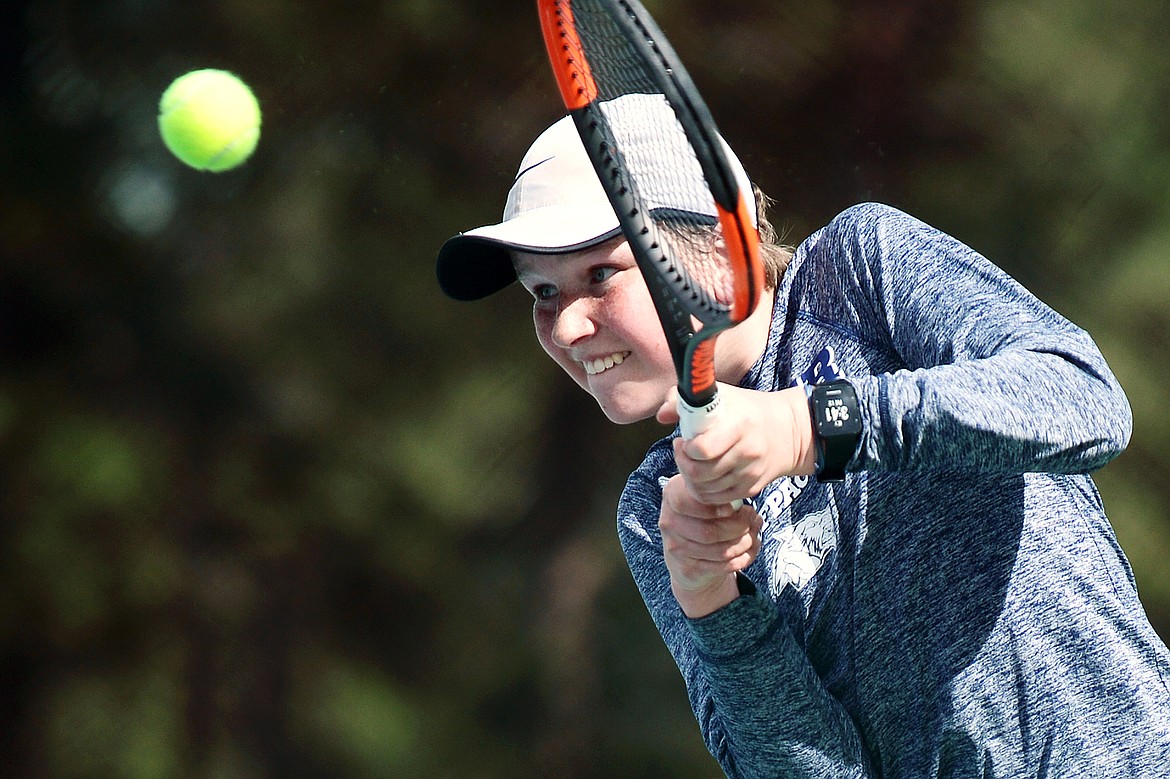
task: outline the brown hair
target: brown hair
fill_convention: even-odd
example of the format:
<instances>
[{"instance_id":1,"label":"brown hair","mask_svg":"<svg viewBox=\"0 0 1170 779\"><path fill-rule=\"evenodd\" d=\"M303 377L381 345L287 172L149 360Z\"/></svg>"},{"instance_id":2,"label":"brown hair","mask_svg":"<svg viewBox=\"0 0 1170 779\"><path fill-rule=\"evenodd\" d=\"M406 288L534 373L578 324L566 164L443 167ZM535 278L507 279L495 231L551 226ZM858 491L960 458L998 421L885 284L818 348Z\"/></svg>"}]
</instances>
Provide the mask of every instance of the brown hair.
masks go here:
<instances>
[{"instance_id":1,"label":"brown hair","mask_svg":"<svg viewBox=\"0 0 1170 779\"><path fill-rule=\"evenodd\" d=\"M773 290L777 288L793 255L793 248L782 243L779 235L767 217L767 210L773 201L757 186L753 185L757 214L760 256L764 266L766 287Z\"/></svg>"},{"instance_id":2,"label":"brown hair","mask_svg":"<svg viewBox=\"0 0 1170 779\"><path fill-rule=\"evenodd\" d=\"M723 263L713 260L718 252L719 232L718 224L695 225L692 220L667 217L659 217L658 225L665 231L675 251L686 251L688 255L687 270L701 283L705 281L710 284L712 273L704 274L704 269L714 269L713 276L720 277L724 274ZM776 290L793 256L793 249L781 243L778 233L765 214L771 201L758 186L752 185L755 199L759 252L764 271L765 289ZM717 287L714 291L718 296Z\"/></svg>"}]
</instances>

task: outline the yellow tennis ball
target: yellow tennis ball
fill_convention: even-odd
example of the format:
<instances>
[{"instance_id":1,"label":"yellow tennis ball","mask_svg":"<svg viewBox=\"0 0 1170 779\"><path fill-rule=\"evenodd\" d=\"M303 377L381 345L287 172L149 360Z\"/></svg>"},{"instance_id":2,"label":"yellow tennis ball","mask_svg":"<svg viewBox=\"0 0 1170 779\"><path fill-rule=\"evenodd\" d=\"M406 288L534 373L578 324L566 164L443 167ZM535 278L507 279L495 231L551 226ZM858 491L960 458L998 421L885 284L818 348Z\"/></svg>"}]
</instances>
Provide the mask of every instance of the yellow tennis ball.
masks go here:
<instances>
[{"instance_id":1,"label":"yellow tennis ball","mask_svg":"<svg viewBox=\"0 0 1170 779\"><path fill-rule=\"evenodd\" d=\"M232 73L215 69L203 69L188 73L176 79L162 95L159 106L159 129L165 144L178 159L196 169L215 172L225 171L241 164L254 152L260 136L261 114L259 105L251 89Z\"/></svg>"}]
</instances>

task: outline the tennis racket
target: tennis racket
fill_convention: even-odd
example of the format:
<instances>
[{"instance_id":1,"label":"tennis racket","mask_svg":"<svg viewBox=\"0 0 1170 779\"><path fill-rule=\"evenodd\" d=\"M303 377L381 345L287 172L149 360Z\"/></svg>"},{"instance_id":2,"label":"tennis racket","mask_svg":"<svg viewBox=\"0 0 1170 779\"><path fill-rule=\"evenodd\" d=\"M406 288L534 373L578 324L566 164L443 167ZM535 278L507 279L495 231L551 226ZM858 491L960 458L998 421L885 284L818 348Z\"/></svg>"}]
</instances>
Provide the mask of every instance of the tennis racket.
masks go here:
<instances>
[{"instance_id":1,"label":"tennis racket","mask_svg":"<svg viewBox=\"0 0 1170 779\"><path fill-rule=\"evenodd\" d=\"M537 0L543 35L560 92L649 288L675 364L679 394L680 431L687 440L710 427L718 414L719 400L715 376L715 344L717 335L747 318L759 302L764 276L753 219L755 198L747 180L738 176L706 105L662 32L638 0Z\"/></svg>"}]
</instances>

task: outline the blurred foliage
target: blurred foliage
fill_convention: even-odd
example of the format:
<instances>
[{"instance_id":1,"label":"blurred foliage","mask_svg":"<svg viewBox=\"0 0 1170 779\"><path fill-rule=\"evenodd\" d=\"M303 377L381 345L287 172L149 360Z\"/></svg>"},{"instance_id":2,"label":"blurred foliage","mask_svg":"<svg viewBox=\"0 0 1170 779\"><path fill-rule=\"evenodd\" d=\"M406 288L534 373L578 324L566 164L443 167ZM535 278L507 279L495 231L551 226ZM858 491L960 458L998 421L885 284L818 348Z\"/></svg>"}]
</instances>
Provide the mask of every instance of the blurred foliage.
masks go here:
<instances>
[{"instance_id":1,"label":"blurred foliage","mask_svg":"<svg viewBox=\"0 0 1170 779\"><path fill-rule=\"evenodd\" d=\"M0 711L0 764L6 777L175 777L714 777L675 670L642 607L613 537L613 505L625 475L659 431L653 422L617 429L538 352L522 293L471 306L443 300L433 282L433 254L449 234L494 220L523 149L560 112L530 3L418 0L301 1L29 0L0 10L0 177ZM1157 0L754 0L649 2L753 176L777 201L776 220L794 243L853 201L881 199L917 214L984 252L1094 334L1129 392L1137 420L1132 446L1097 479L1155 625L1170 636L1170 441L1167 428L1170 142L1162 112L1170 97L1170 62L1162 52L1170 7ZM260 151L243 169L215 176L188 171L167 155L156 133L156 100L173 77L200 66L233 69L254 87L266 112Z\"/></svg>"}]
</instances>

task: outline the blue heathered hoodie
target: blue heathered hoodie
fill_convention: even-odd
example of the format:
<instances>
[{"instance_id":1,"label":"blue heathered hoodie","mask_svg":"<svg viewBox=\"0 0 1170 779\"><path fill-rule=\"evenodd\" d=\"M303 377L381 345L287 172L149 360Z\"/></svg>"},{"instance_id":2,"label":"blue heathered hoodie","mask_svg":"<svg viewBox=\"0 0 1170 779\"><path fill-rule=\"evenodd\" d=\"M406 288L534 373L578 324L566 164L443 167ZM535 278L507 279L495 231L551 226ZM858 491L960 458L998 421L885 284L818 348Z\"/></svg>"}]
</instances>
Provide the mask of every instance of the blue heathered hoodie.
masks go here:
<instances>
[{"instance_id":1,"label":"blue heathered hoodie","mask_svg":"<svg viewBox=\"0 0 1170 779\"><path fill-rule=\"evenodd\" d=\"M1170 778L1170 654L1145 617L1132 576L1089 475L1126 447L1132 423L1128 402L1092 339L964 244L893 208L868 203L849 209L800 245L778 289L768 346L741 386L766 391L845 376L856 385L865 430L844 482L830 485L805 477L779 478L751 501L766 521L760 555L740 580L742 597L706 618L687 620L671 594L657 522L664 479L676 473L668 437L654 445L628 482L619 504L619 537L645 603L680 669L706 743L729 777L963 777Z\"/></svg>"}]
</instances>

